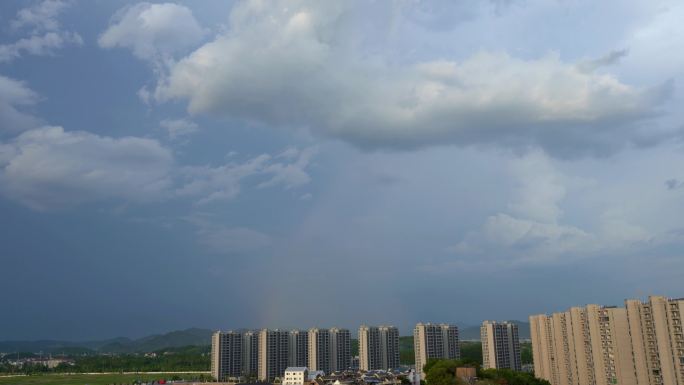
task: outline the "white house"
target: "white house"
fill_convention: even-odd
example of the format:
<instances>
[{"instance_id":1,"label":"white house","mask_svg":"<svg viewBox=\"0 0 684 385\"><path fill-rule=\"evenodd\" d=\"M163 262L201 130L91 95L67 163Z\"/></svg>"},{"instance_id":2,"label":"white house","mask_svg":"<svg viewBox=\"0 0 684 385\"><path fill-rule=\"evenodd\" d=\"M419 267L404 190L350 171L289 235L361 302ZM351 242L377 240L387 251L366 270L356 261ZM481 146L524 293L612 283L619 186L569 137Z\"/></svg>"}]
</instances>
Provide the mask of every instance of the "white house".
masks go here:
<instances>
[{"instance_id":1,"label":"white house","mask_svg":"<svg viewBox=\"0 0 684 385\"><path fill-rule=\"evenodd\" d=\"M304 367L288 367L285 371L284 377L282 381L282 385L303 385L308 382L308 368Z\"/></svg>"}]
</instances>

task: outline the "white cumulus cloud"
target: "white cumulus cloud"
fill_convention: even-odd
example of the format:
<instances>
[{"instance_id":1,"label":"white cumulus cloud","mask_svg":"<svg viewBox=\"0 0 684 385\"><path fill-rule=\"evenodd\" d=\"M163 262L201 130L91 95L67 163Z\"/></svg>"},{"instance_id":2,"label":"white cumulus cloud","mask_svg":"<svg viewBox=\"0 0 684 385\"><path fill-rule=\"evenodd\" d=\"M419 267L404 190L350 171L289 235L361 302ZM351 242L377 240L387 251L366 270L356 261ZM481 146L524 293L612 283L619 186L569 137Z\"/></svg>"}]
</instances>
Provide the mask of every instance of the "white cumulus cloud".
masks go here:
<instances>
[{"instance_id":1,"label":"white cumulus cloud","mask_svg":"<svg viewBox=\"0 0 684 385\"><path fill-rule=\"evenodd\" d=\"M7 133L14 133L33 128L39 124L37 118L21 109L32 106L38 102L39 96L22 82L0 75L0 134Z\"/></svg>"},{"instance_id":2,"label":"white cumulus cloud","mask_svg":"<svg viewBox=\"0 0 684 385\"><path fill-rule=\"evenodd\" d=\"M0 62L8 62L21 57L22 54L39 55L43 56L48 55L52 55L57 50L69 45L83 45L83 40L77 33L64 31L58 32L48 32L42 35L36 35L21 39L12 44L0 45Z\"/></svg>"},{"instance_id":3,"label":"white cumulus cloud","mask_svg":"<svg viewBox=\"0 0 684 385\"><path fill-rule=\"evenodd\" d=\"M25 54L36 55L52 55L58 50L70 45L83 45L83 40L78 33L62 29L58 19L59 14L69 5L65 2L54 0L47 0L30 7L21 9L10 23L13 30L18 31L23 29L30 28L29 35L12 43L0 45L0 63L13 61Z\"/></svg>"},{"instance_id":4,"label":"white cumulus cloud","mask_svg":"<svg viewBox=\"0 0 684 385\"><path fill-rule=\"evenodd\" d=\"M26 28L33 28L34 32L49 31L53 31L60 28L60 24L57 18L69 5L67 2L56 0L45 0L27 8L20 9L17 13L15 19L10 22L10 26L15 30Z\"/></svg>"},{"instance_id":5,"label":"white cumulus cloud","mask_svg":"<svg viewBox=\"0 0 684 385\"><path fill-rule=\"evenodd\" d=\"M8 143L0 145L0 190L4 195L17 200L32 208L41 210L64 207L86 202L114 199L122 199L132 201L156 201L167 192L171 183L170 175L173 164L172 153L154 140L134 137L112 138L81 131L69 132L60 127L48 126L26 131Z\"/></svg>"},{"instance_id":6,"label":"white cumulus cloud","mask_svg":"<svg viewBox=\"0 0 684 385\"><path fill-rule=\"evenodd\" d=\"M135 56L141 59L156 62L168 60L172 55L193 47L202 39L204 32L189 8L172 3L153 4L144 2L124 8L114 16L108 28L100 37L98 41L100 46L104 48L121 47L131 49Z\"/></svg>"},{"instance_id":7,"label":"white cumulus cloud","mask_svg":"<svg viewBox=\"0 0 684 385\"><path fill-rule=\"evenodd\" d=\"M658 114L658 107L670 96L670 83L647 88L629 85L609 73L599 73L572 62L564 62L556 52L531 58L519 58L502 51L481 51L459 60L422 60L411 63L393 63L376 54L371 57L345 42L349 10L339 4L306 1L265 3L252 1L238 4L232 12L230 28L172 66L168 75L162 75L153 94L157 101L187 100L189 112L225 115L279 127L306 127L317 133L342 139L364 148L412 148L440 144L490 144L509 147L537 146L556 156L569 157L610 153L637 140L639 123Z\"/></svg>"},{"instance_id":8,"label":"white cumulus cloud","mask_svg":"<svg viewBox=\"0 0 684 385\"><path fill-rule=\"evenodd\" d=\"M489 216L481 227L467 233L463 240L449 249L461 258L473 263L493 261L504 264L554 262L563 259L593 258L608 254L624 253L633 248L642 247L648 243L663 237L662 233L651 233L641 226L632 223L617 210L603 209L591 218L595 223L589 226L580 226L567 221L561 208L566 195L566 185L572 182L554 167L552 160L545 155L538 152L533 152L511 162L509 169L510 175L518 184L511 193L512 199L508 206L508 212L502 212Z\"/></svg>"}]
</instances>

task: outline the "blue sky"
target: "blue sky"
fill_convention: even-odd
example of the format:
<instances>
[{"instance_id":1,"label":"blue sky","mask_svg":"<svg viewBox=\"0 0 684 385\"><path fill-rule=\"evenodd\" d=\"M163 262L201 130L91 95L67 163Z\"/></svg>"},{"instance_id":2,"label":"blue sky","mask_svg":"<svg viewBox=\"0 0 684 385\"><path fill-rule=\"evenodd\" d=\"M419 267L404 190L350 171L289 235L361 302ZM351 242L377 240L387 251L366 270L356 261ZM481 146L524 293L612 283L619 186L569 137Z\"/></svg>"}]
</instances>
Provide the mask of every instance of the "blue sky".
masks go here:
<instances>
[{"instance_id":1,"label":"blue sky","mask_svg":"<svg viewBox=\"0 0 684 385\"><path fill-rule=\"evenodd\" d=\"M1 339L134 337L180 328L299 327L393 323L406 334L417 321L475 324L484 319L516 319L586 303L617 304L628 298L655 294L681 296L684 289L684 224L680 212L684 202L682 82L684 73L684 5L673 0L643 2L566 0L333 2L301 1L204 1L154 2L46 0L0 2L0 289L4 294Z\"/></svg>"}]
</instances>

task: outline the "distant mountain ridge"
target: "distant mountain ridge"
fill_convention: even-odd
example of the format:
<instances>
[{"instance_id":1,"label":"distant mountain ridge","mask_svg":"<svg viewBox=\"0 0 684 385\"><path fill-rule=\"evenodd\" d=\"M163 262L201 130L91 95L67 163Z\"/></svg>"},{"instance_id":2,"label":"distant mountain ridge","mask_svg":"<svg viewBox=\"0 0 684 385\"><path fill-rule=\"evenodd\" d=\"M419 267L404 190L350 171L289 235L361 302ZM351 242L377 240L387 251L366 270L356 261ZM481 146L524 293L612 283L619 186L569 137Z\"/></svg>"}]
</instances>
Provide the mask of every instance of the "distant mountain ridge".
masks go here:
<instances>
[{"instance_id":1,"label":"distant mountain ridge","mask_svg":"<svg viewBox=\"0 0 684 385\"><path fill-rule=\"evenodd\" d=\"M152 335L137 339L122 337L100 340L84 341L80 342L53 340L19 341L0 341L0 352L8 353L15 352L24 352L53 354L66 353L70 354L107 353L142 353L153 352L165 349L189 346L206 346L211 344L212 329L191 328L160 334ZM459 328L460 340L480 340L480 325L476 326L465 326ZM522 340L530 338L530 328L529 323L520 321L510 321L517 324L519 328L519 338ZM413 347L408 345L407 349Z\"/></svg>"},{"instance_id":2,"label":"distant mountain ridge","mask_svg":"<svg viewBox=\"0 0 684 385\"><path fill-rule=\"evenodd\" d=\"M121 337L110 339L78 342L53 340L21 341L0 341L0 352L39 352L56 354L64 352L73 354L84 353L139 353L152 352L170 348L194 345L199 346L210 345L212 331L207 329L191 328L185 330L173 331L163 334L152 335L138 339L132 339Z\"/></svg>"}]
</instances>

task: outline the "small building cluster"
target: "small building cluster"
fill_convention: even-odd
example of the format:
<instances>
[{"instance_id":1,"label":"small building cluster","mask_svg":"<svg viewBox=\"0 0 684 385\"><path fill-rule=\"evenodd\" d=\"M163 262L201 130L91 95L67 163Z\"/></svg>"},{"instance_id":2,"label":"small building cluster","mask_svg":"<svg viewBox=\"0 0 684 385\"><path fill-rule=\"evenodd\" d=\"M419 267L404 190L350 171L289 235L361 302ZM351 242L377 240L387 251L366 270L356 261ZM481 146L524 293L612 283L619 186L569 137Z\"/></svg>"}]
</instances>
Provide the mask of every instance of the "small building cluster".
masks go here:
<instances>
[{"instance_id":1,"label":"small building cluster","mask_svg":"<svg viewBox=\"0 0 684 385\"><path fill-rule=\"evenodd\" d=\"M20 368L27 366L39 365L47 367L49 369L53 369L57 367L62 364L69 365L74 365L74 360L70 358L56 357L25 357L13 359L9 355L2 358L4 362L15 367Z\"/></svg>"},{"instance_id":2,"label":"small building cluster","mask_svg":"<svg viewBox=\"0 0 684 385\"><path fill-rule=\"evenodd\" d=\"M412 383L416 379L415 373L412 369L378 370L347 370L335 372L326 375L320 371L309 373L307 368L287 368L282 384L285 385L398 385L402 383L402 380L407 380Z\"/></svg>"}]
</instances>

